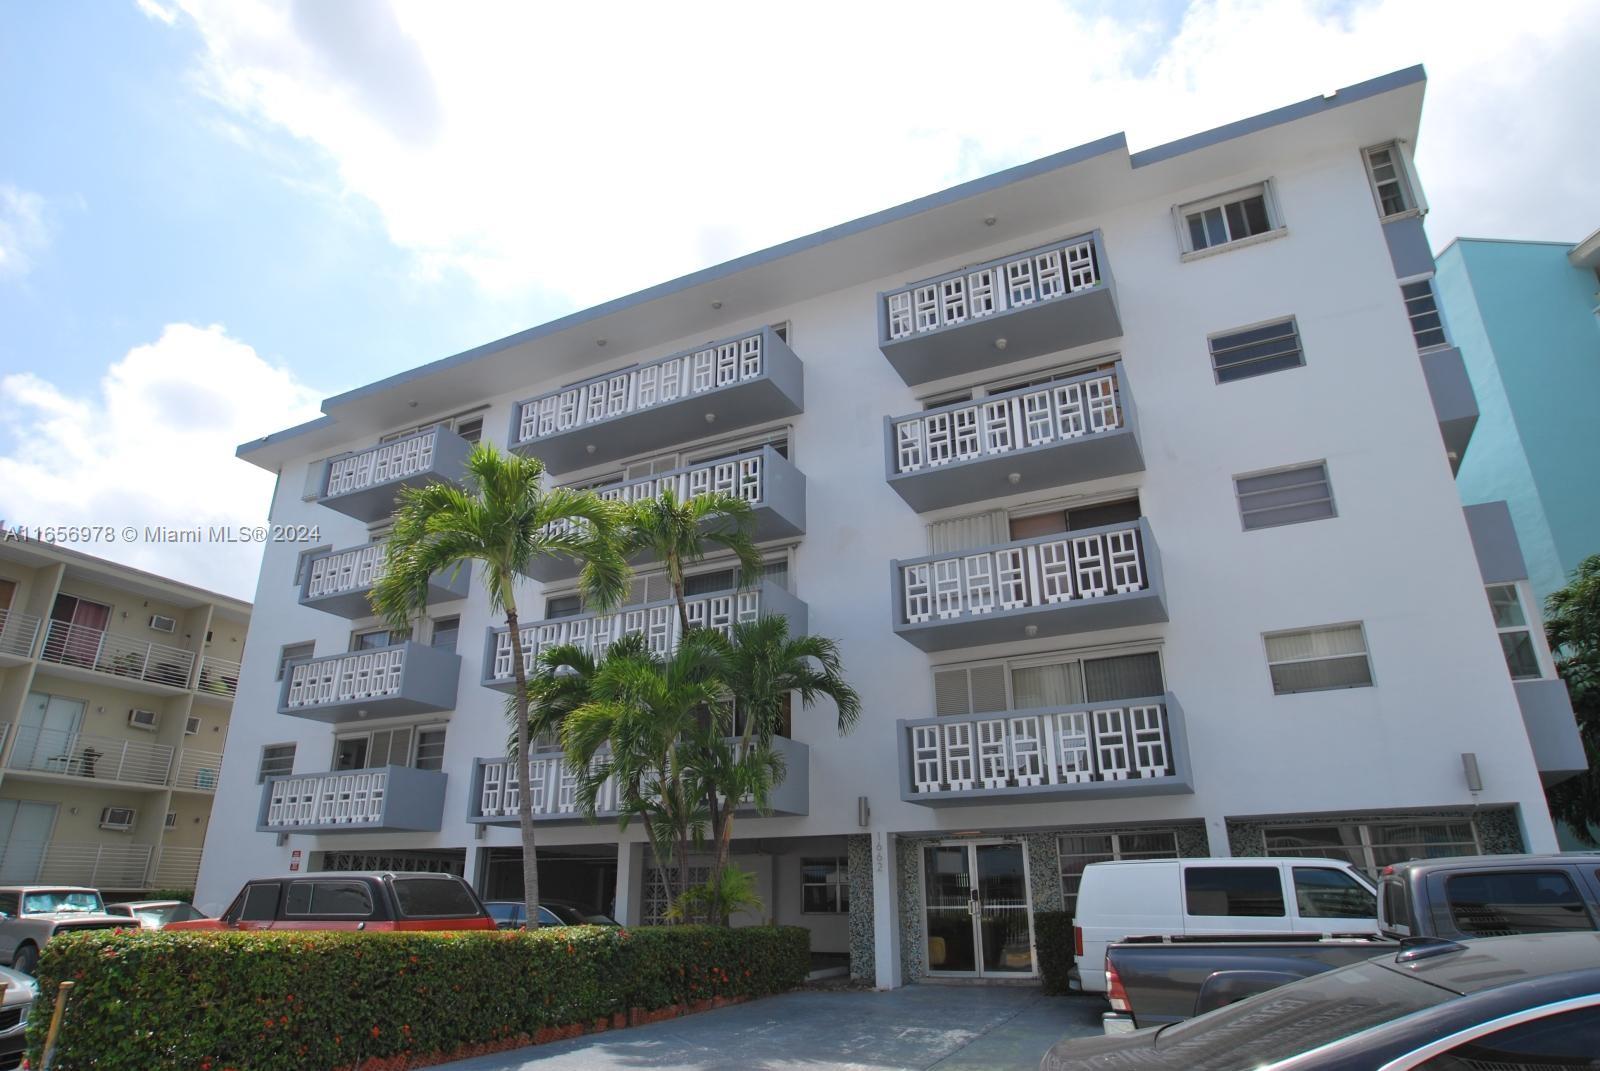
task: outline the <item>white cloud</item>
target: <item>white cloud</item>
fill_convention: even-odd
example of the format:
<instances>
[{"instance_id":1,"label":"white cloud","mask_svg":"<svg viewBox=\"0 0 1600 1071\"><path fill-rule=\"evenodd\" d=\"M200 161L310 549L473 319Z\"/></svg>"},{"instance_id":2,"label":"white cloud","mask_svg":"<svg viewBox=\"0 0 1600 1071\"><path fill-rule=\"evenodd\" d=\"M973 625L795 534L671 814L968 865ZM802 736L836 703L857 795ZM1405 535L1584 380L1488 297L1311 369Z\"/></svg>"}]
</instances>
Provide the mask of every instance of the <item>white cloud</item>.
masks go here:
<instances>
[{"instance_id":1,"label":"white cloud","mask_svg":"<svg viewBox=\"0 0 1600 1071\"><path fill-rule=\"evenodd\" d=\"M94 399L72 398L32 372L0 377L0 419L15 445L9 455L0 455L0 515L11 525L132 525L142 535L147 526L179 527L265 524L274 477L232 456L236 445L260 434L262 423L290 424L316 416L320 394L260 357L252 347L229 337L221 326L168 325L156 342L134 348L109 368ZM119 539L114 544L79 543L73 548L246 599L253 598L261 547L251 544L172 545Z\"/></svg>"},{"instance_id":2,"label":"white cloud","mask_svg":"<svg viewBox=\"0 0 1600 1071\"><path fill-rule=\"evenodd\" d=\"M0 279L25 275L32 267L33 259L49 245L51 235L46 213L46 202L40 195L8 185L0 185Z\"/></svg>"},{"instance_id":3,"label":"white cloud","mask_svg":"<svg viewBox=\"0 0 1600 1071\"><path fill-rule=\"evenodd\" d=\"M1440 244L1458 231L1575 239L1593 229L1591 187L1600 147L1586 136L1592 77L1585 60L1600 48L1600 6L1580 0L1528 0L1508 19L1503 4L1406 0L1193 0L1174 35L1138 16L1101 15L1044 0L985 6L950 0L878 5L834 0L776 7L723 0L701 4L537 5L514 2L443 6L427 0L268 3L264 0L180 0L204 40L203 84L234 113L304 139L327 154L347 191L374 204L390 234L427 271L462 270L499 297L544 291L586 305L1014 163L1123 129L1138 149L1421 61L1432 77L1418 161L1434 210L1431 232Z\"/></svg>"}]
</instances>

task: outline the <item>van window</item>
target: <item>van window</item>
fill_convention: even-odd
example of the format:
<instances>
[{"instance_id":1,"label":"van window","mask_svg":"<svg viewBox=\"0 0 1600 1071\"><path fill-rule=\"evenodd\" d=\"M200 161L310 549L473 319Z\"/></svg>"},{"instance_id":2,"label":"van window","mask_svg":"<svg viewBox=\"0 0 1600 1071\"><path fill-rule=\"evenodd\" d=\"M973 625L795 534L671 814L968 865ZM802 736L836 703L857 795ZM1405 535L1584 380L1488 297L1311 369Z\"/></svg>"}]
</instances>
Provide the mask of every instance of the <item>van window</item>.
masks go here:
<instances>
[{"instance_id":1,"label":"van window","mask_svg":"<svg viewBox=\"0 0 1600 1071\"><path fill-rule=\"evenodd\" d=\"M353 917L369 917L372 912L372 901L366 883L353 881L298 881L290 884L284 907L284 916Z\"/></svg>"},{"instance_id":2,"label":"van window","mask_svg":"<svg viewBox=\"0 0 1600 1071\"><path fill-rule=\"evenodd\" d=\"M480 910L467 886L462 881L437 878L397 878L393 882L395 897L402 915L409 918L476 917L480 915Z\"/></svg>"},{"instance_id":3,"label":"van window","mask_svg":"<svg viewBox=\"0 0 1600 1071\"><path fill-rule=\"evenodd\" d=\"M1403 885L1399 880L1388 880L1383 883L1382 887L1384 919L1387 926L1398 932L1409 934L1410 930Z\"/></svg>"},{"instance_id":4,"label":"van window","mask_svg":"<svg viewBox=\"0 0 1600 1071\"><path fill-rule=\"evenodd\" d=\"M248 885L243 895L243 905L238 916L238 921L275 921L279 887L277 883L259 883Z\"/></svg>"},{"instance_id":5,"label":"van window","mask_svg":"<svg viewBox=\"0 0 1600 1071\"><path fill-rule=\"evenodd\" d=\"M1185 870L1184 877L1187 914L1199 916L1283 917L1285 910L1280 869L1275 867L1230 866L1226 867L1192 867Z\"/></svg>"},{"instance_id":6,"label":"van window","mask_svg":"<svg viewBox=\"0 0 1600 1071\"><path fill-rule=\"evenodd\" d=\"M1376 916L1376 899L1373 893L1344 871L1325 867L1294 867L1293 872L1298 912L1302 918L1349 918L1370 919Z\"/></svg>"},{"instance_id":7,"label":"van window","mask_svg":"<svg viewBox=\"0 0 1600 1071\"><path fill-rule=\"evenodd\" d=\"M1574 930L1591 930L1595 928L1581 896L1567 874L1557 871L1520 871L1493 873L1471 873L1451 876L1446 882L1446 895L1453 923L1460 932L1469 936L1490 936Z\"/></svg>"}]
</instances>

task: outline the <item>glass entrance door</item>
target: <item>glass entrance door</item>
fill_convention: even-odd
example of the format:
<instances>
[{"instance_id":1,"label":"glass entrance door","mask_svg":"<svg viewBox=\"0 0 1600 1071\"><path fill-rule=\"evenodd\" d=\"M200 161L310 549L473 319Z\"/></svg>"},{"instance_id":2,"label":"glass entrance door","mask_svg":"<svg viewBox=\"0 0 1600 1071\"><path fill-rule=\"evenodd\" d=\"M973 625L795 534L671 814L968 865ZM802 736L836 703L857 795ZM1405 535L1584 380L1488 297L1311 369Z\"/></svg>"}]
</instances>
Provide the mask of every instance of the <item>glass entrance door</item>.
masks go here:
<instances>
[{"instance_id":1,"label":"glass entrance door","mask_svg":"<svg viewBox=\"0 0 1600 1071\"><path fill-rule=\"evenodd\" d=\"M928 845L924 850L926 942L929 973L968 976L1022 977L1034 974L1029 890L1025 852L1020 842L969 843Z\"/></svg>"}]
</instances>

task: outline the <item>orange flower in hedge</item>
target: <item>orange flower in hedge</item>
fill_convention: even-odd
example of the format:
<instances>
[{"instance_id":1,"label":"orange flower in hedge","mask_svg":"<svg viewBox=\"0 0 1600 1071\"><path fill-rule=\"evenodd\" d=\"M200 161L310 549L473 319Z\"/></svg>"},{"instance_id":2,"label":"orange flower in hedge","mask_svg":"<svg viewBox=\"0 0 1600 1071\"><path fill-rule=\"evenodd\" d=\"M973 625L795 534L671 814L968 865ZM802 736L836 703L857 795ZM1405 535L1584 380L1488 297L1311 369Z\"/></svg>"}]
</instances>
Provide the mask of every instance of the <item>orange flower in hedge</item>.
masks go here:
<instances>
[{"instance_id":1,"label":"orange flower in hedge","mask_svg":"<svg viewBox=\"0 0 1600 1071\"><path fill-rule=\"evenodd\" d=\"M379 1037L381 1032L380 1028L376 1024L371 1029L371 1036L375 1038Z\"/></svg>"}]
</instances>

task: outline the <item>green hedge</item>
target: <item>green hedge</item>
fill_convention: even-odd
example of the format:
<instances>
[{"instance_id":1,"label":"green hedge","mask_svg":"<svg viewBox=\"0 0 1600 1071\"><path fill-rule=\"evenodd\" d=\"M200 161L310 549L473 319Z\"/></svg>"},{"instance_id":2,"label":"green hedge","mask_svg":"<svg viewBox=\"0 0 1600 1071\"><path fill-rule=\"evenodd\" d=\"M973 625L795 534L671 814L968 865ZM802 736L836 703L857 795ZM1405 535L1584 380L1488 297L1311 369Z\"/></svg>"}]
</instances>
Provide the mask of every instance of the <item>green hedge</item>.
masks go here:
<instances>
[{"instance_id":1,"label":"green hedge","mask_svg":"<svg viewBox=\"0 0 1600 1071\"><path fill-rule=\"evenodd\" d=\"M59 936L47 944L38 972L42 996L27 1029L32 1061L37 1068L58 982L76 982L57 1049L56 1071L298 1071L347 1067L376 1058L392 1067L485 1042L493 1046L548 1037L557 1028L620 1023L619 1015L721 998L753 997L787 990L803 982L809 970L809 932L797 927L684 927L638 929L579 927L517 932L421 933L279 932L272 933L92 932Z\"/></svg>"},{"instance_id":2,"label":"green hedge","mask_svg":"<svg viewBox=\"0 0 1600 1071\"><path fill-rule=\"evenodd\" d=\"M1073 916L1066 911L1035 912L1034 919L1035 936L1043 991L1048 994L1064 994L1069 992L1068 975L1075 961L1074 950Z\"/></svg>"}]
</instances>

